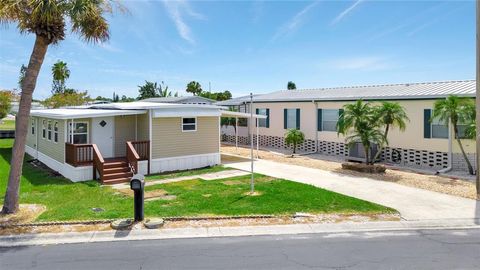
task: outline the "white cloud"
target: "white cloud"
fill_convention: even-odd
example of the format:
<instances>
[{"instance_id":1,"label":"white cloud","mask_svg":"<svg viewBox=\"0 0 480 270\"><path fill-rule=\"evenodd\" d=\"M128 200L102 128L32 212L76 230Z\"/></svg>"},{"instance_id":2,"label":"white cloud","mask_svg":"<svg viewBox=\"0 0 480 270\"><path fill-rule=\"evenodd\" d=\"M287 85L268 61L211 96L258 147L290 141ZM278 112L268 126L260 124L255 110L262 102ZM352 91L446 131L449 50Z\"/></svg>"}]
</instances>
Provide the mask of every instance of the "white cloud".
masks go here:
<instances>
[{"instance_id":1,"label":"white cloud","mask_svg":"<svg viewBox=\"0 0 480 270\"><path fill-rule=\"evenodd\" d=\"M357 70L361 71L382 70L393 68L393 64L389 62L386 58L382 57L374 56L367 56L365 57L356 57L340 59L335 60L330 63L329 66L340 70Z\"/></svg>"},{"instance_id":2,"label":"white cloud","mask_svg":"<svg viewBox=\"0 0 480 270\"><path fill-rule=\"evenodd\" d=\"M185 21L185 16L196 19L204 20L207 18L201 14L194 11L187 1L163 1L164 5L170 17L173 21L175 25L180 36L185 40L192 44L195 44L195 40L191 30L189 26Z\"/></svg>"},{"instance_id":3,"label":"white cloud","mask_svg":"<svg viewBox=\"0 0 480 270\"><path fill-rule=\"evenodd\" d=\"M338 14L336 18L334 18L330 24L330 25L334 25L338 23L346 16L356 8L359 4L363 2L363 0L357 0L350 6L344 10L339 14Z\"/></svg>"},{"instance_id":4,"label":"white cloud","mask_svg":"<svg viewBox=\"0 0 480 270\"><path fill-rule=\"evenodd\" d=\"M308 12L318 4L318 0L305 7L294 16L288 21L278 29L274 36L272 37L272 41L274 41L280 38L290 34L292 33L300 27L303 23Z\"/></svg>"}]
</instances>

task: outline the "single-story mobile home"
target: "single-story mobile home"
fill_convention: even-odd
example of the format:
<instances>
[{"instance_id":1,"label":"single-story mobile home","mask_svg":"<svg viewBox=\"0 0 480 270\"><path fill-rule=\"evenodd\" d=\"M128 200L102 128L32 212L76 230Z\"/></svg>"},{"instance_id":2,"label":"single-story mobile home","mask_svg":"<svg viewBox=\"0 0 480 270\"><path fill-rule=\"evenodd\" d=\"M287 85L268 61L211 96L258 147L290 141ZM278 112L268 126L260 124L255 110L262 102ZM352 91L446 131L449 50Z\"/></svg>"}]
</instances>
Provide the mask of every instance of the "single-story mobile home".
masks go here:
<instances>
[{"instance_id":1,"label":"single-story mobile home","mask_svg":"<svg viewBox=\"0 0 480 270\"><path fill-rule=\"evenodd\" d=\"M359 99L367 101L376 102L385 100L398 102L404 107L410 120L404 132L394 129L389 134L389 147L385 149L382 158L386 162L412 167L437 170L450 167L457 170L466 170L466 165L457 143L453 140L452 129L445 124L435 119L431 120L432 111L435 101L446 98L448 95L475 98L475 80L442 82L399 84L295 90L285 90L253 97L253 111L266 116L266 120L259 120L259 128L238 127L237 134L239 143L249 143L249 134L254 133L254 142L258 131L259 144L263 146L285 148L284 134L287 129L294 128L300 129L304 133L306 138L300 149L309 152L317 152L322 154L349 157L349 150L345 144L345 138L337 134L336 125L344 105ZM249 112L249 97L243 97L216 103L217 105L226 106L242 112ZM223 126L222 131L222 140L231 143L235 141L235 130L230 126ZM475 140L463 140L463 144L473 165L475 154ZM448 148L451 142L451 156Z\"/></svg>"},{"instance_id":2,"label":"single-story mobile home","mask_svg":"<svg viewBox=\"0 0 480 270\"><path fill-rule=\"evenodd\" d=\"M250 117L249 115L224 111L222 107L211 105L189 104L174 104L147 102L122 103L99 104L80 108L32 110L29 125L26 148L26 152L72 181L81 181L99 178L104 183L116 183L126 181L135 173L146 174L197 168L220 164L220 116Z\"/></svg>"}]
</instances>

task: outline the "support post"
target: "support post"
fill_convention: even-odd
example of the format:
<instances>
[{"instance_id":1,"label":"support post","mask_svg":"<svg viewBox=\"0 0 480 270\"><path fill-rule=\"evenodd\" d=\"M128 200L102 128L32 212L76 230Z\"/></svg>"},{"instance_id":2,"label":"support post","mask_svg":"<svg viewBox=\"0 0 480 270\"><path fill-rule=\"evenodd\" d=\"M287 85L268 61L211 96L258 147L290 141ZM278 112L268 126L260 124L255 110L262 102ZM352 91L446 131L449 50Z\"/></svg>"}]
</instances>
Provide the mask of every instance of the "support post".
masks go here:
<instances>
[{"instance_id":1,"label":"support post","mask_svg":"<svg viewBox=\"0 0 480 270\"><path fill-rule=\"evenodd\" d=\"M257 116L256 118L256 157L258 160L259 156L259 121Z\"/></svg>"},{"instance_id":2,"label":"support post","mask_svg":"<svg viewBox=\"0 0 480 270\"><path fill-rule=\"evenodd\" d=\"M250 93L250 119L249 123L250 137L250 148L251 168L251 182L250 184L251 188L250 192L253 196L254 190L254 166L253 147L253 131L251 125L252 127L253 121L253 95L254 94Z\"/></svg>"},{"instance_id":3,"label":"support post","mask_svg":"<svg viewBox=\"0 0 480 270\"><path fill-rule=\"evenodd\" d=\"M235 117L235 142L236 150L238 150L238 117Z\"/></svg>"},{"instance_id":4,"label":"support post","mask_svg":"<svg viewBox=\"0 0 480 270\"><path fill-rule=\"evenodd\" d=\"M480 35L479 31L480 23L480 6L479 1L476 1L476 186L477 200L480 200L480 173L479 175L480 169Z\"/></svg>"}]
</instances>

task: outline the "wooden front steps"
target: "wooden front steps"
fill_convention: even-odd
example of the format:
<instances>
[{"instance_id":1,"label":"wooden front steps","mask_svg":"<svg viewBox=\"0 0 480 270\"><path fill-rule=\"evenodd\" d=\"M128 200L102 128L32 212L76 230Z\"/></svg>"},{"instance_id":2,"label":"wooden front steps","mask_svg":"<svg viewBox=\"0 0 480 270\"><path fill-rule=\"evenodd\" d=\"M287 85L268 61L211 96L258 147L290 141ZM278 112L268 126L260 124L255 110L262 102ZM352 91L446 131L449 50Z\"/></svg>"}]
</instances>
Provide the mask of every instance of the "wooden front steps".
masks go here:
<instances>
[{"instance_id":1,"label":"wooden front steps","mask_svg":"<svg viewBox=\"0 0 480 270\"><path fill-rule=\"evenodd\" d=\"M103 166L103 174L102 183L107 185L112 184L124 183L130 181L133 174L129 165L125 158L115 158L113 159L105 159L105 162Z\"/></svg>"}]
</instances>

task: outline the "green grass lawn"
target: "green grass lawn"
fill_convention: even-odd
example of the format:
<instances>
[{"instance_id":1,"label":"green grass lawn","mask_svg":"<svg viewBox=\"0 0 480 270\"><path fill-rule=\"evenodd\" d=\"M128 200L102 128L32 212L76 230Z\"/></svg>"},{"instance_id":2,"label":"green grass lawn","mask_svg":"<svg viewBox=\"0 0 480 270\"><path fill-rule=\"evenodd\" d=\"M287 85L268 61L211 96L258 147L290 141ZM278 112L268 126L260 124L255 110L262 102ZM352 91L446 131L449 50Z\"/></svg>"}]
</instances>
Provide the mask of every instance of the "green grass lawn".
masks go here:
<instances>
[{"instance_id":1,"label":"green grass lawn","mask_svg":"<svg viewBox=\"0 0 480 270\"><path fill-rule=\"evenodd\" d=\"M0 130L14 130L15 128L15 120L0 120Z\"/></svg>"},{"instance_id":2,"label":"green grass lawn","mask_svg":"<svg viewBox=\"0 0 480 270\"><path fill-rule=\"evenodd\" d=\"M317 213L330 213L334 212L351 213L355 212L368 213L388 213L394 210L378 205L311 186L285 180L273 179L260 175L256 175L256 189L263 195L257 196L246 196L245 194L249 189L249 175L227 179L234 182L234 185L225 185L223 180L206 181L200 180L191 180L147 187L147 191L155 189L164 189L170 194L178 196L175 200L168 201L162 200L151 201L145 203L145 216L166 216L231 215L254 214L289 214L299 211ZM133 213L133 203L132 198L117 192L108 187L102 187L95 181L72 183L62 177L55 177L25 161L21 183L20 203L44 204L48 209L37 219L41 221L54 220L77 220L132 217ZM9 139L0 139L0 195L2 200L6 187L13 140ZM191 171L174 174L152 176L148 178L165 178L175 176L193 175ZM222 170L221 166L198 171L202 173ZM104 212L92 212L93 207L104 208Z\"/></svg>"}]
</instances>

